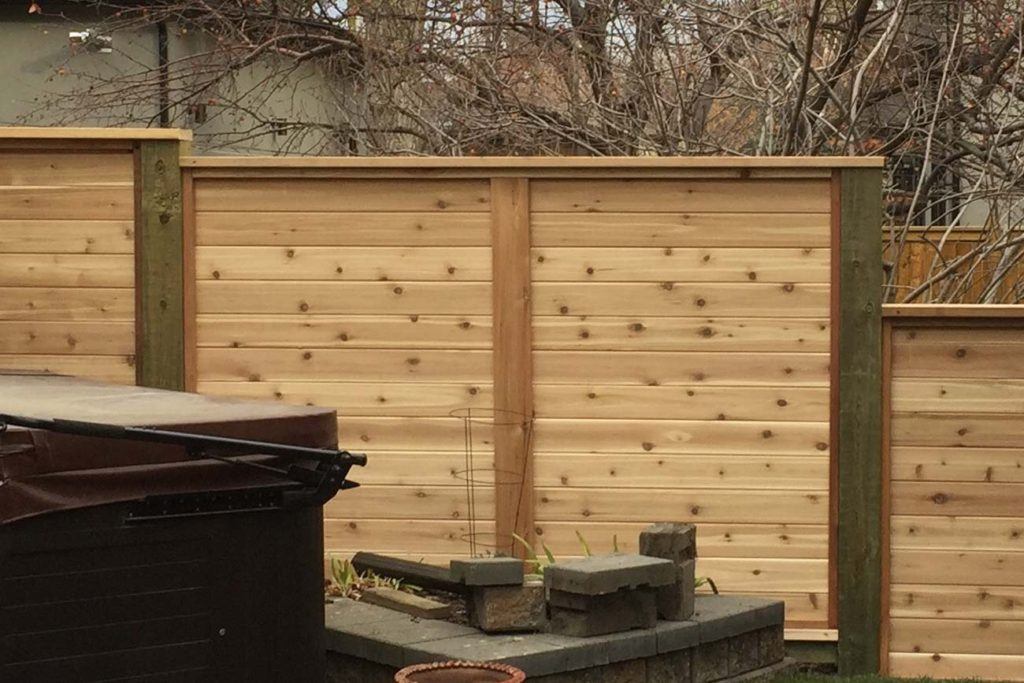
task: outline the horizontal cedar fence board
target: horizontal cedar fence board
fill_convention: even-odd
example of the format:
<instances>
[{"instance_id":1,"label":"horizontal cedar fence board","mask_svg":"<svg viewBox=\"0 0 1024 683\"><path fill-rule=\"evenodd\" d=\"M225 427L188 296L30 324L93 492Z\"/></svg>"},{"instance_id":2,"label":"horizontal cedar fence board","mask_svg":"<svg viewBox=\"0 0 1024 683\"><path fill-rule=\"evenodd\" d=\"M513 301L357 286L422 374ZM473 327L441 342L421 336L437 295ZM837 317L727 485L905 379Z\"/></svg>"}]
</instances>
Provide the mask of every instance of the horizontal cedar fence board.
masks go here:
<instances>
[{"instance_id":1,"label":"horizontal cedar fence board","mask_svg":"<svg viewBox=\"0 0 1024 683\"><path fill-rule=\"evenodd\" d=\"M266 381L293 380L323 380L329 378L339 378L351 381L438 382L489 382L491 375L491 351L364 349L201 349L197 355L201 381L220 380Z\"/></svg>"},{"instance_id":2,"label":"horizontal cedar fence board","mask_svg":"<svg viewBox=\"0 0 1024 683\"><path fill-rule=\"evenodd\" d=\"M1024 621L1024 587L993 587L989 588L940 586L923 584L898 584L893 587L891 612L894 617L905 618L963 620L1001 620Z\"/></svg>"},{"instance_id":3,"label":"horizontal cedar fence board","mask_svg":"<svg viewBox=\"0 0 1024 683\"><path fill-rule=\"evenodd\" d=\"M691 283L687 282L641 283L556 283L542 282L533 284L533 306L536 315L627 315L736 316L780 316L809 317L819 315L828 307L829 285L801 283Z\"/></svg>"},{"instance_id":4,"label":"horizontal cedar fence board","mask_svg":"<svg viewBox=\"0 0 1024 683\"><path fill-rule=\"evenodd\" d=\"M1009 320L1024 319L1024 306L1011 304L884 304L883 309L883 316L892 319L944 319L956 321L996 319ZM914 327L919 330L923 328Z\"/></svg>"},{"instance_id":5,"label":"horizontal cedar fence board","mask_svg":"<svg viewBox=\"0 0 1024 683\"><path fill-rule=\"evenodd\" d=\"M130 288L134 286L134 260L131 255L89 254L5 254L0 251L0 286L41 287L89 287Z\"/></svg>"},{"instance_id":6,"label":"horizontal cedar fence board","mask_svg":"<svg viewBox=\"0 0 1024 683\"><path fill-rule=\"evenodd\" d=\"M892 409L897 412L924 411L931 413L1024 413L1024 380L975 379L948 378L944 379L895 379L892 384Z\"/></svg>"},{"instance_id":7,"label":"horizontal cedar fence board","mask_svg":"<svg viewBox=\"0 0 1024 683\"><path fill-rule=\"evenodd\" d=\"M828 423L699 421L667 420L581 420L541 418L534 420L533 446L537 452L606 452L626 454L660 453L726 453L747 454L752 453L790 455L817 455L824 460L828 457Z\"/></svg>"},{"instance_id":8,"label":"horizontal cedar fence board","mask_svg":"<svg viewBox=\"0 0 1024 683\"><path fill-rule=\"evenodd\" d=\"M892 483L892 493L891 510L893 514L1006 516L1015 517L1024 515L1024 484L985 482L909 482L897 481Z\"/></svg>"},{"instance_id":9,"label":"horizontal cedar fence board","mask_svg":"<svg viewBox=\"0 0 1024 683\"><path fill-rule=\"evenodd\" d=\"M357 210L345 213L296 211L292 212L221 211L196 213L197 246L237 246L248 247L269 246L300 247L304 246L401 247L424 246L488 246L490 242L489 214L446 211L442 212L369 212Z\"/></svg>"},{"instance_id":10,"label":"horizontal cedar fence board","mask_svg":"<svg viewBox=\"0 0 1024 683\"><path fill-rule=\"evenodd\" d=\"M130 185L124 187L101 185L89 187L85 186L40 185L34 186L0 186L0 215L6 220L15 219L50 220L103 219L112 220L133 218L134 194Z\"/></svg>"},{"instance_id":11,"label":"horizontal cedar fence board","mask_svg":"<svg viewBox=\"0 0 1024 683\"><path fill-rule=\"evenodd\" d=\"M700 455L571 454L537 453L535 480L541 486L580 488L674 488L820 490L822 480L827 477L828 461L820 456L800 457L786 456Z\"/></svg>"},{"instance_id":12,"label":"horizontal cedar fence board","mask_svg":"<svg viewBox=\"0 0 1024 683\"><path fill-rule=\"evenodd\" d=\"M892 583L919 583L964 586L1019 586L1024 572L1024 553L1016 552L920 550L919 550L906 549L893 553L892 569Z\"/></svg>"},{"instance_id":13,"label":"horizontal cedar fence board","mask_svg":"<svg viewBox=\"0 0 1024 683\"><path fill-rule=\"evenodd\" d=\"M817 492L740 490L736 491L669 489L577 489L536 487L539 523L554 521L582 522L601 521L647 522L662 519L700 524L705 522L730 523L760 523L765 521L766 511L771 510L774 523L824 524L828 517L828 491Z\"/></svg>"},{"instance_id":14,"label":"horizontal cedar fence board","mask_svg":"<svg viewBox=\"0 0 1024 683\"><path fill-rule=\"evenodd\" d=\"M488 383L462 383L348 382L308 381L253 382L249 381L225 382L202 381L198 386L198 392L252 399L275 400L302 405L326 405L336 408L342 419L352 416L384 416L417 417L447 416L454 411L469 408L489 409L493 402L493 389Z\"/></svg>"},{"instance_id":15,"label":"horizontal cedar fence board","mask_svg":"<svg viewBox=\"0 0 1024 683\"><path fill-rule=\"evenodd\" d=\"M797 282L828 283L830 270L828 249L700 248L548 247L532 249L532 277L535 282L556 281L600 281L665 282L683 278L692 282Z\"/></svg>"},{"instance_id":16,"label":"horizontal cedar fence board","mask_svg":"<svg viewBox=\"0 0 1024 683\"><path fill-rule=\"evenodd\" d=\"M301 348L410 349L490 349L492 332L490 315L422 315L418 314L381 316L365 315L336 315L330 316L308 315L200 315L196 318L199 347Z\"/></svg>"},{"instance_id":17,"label":"horizontal cedar fence board","mask_svg":"<svg viewBox=\"0 0 1024 683\"><path fill-rule=\"evenodd\" d=\"M892 548L905 549L1024 551L1024 509L1020 516L1010 517L899 515L893 515L890 520Z\"/></svg>"},{"instance_id":18,"label":"horizontal cedar fence board","mask_svg":"<svg viewBox=\"0 0 1024 683\"><path fill-rule=\"evenodd\" d=\"M894 618L892 622L891 645L899 651L911 652L924 651L955 652L966 654L993 654L1016 655L1021 654L1021 645L1024 641L1024 622L1018 621L983 620L977 621L967 620L919 619Z\"/></svg>"},{"instance_id":19,"label":"horizontal cedar fence board","mask_svg":"<svg viewBox=\"0 0 1024 683\"><path fill-rule=\"evenodd\" d=\"M821 524L721 523L704 522L700 524L697 536L698 557L724 557L820 559L827 559L827 527ZM574 544L579 545L577 531L584 537L593 552L612 552L616 543L621 552L637 552L639 533L649 525L645 522L552 522L539 524L538 537L553 547L572 548Z\"/></svg>"},{"instance_id":20,"label":"horizontal cedar fence board","mask_svg":"<svg viewBox=\"0 0 1024 683\"><path fill-rule=\"evenodd\" d=\"M733 387L720 387L697 384L674 386L572 385L543 385L535 386L535 408L537 417L574 418L627 418L648 419L789 421L810 422L828 421L829 391L823 387L767 387L751 386L738 391Z\"/></svg>"},{"instance_id":21,"label":"horizontal cedar fence board","mask_svg":"<svg viewBox=\"0 0 1024 683\"><path fill-rule=\"evenodd\" d=\"M110 355L30 354L21 353L17 354L0 354L0 371L42 371L59 374L75 375L97 380L125 384L133 384L135 379L134 357L130 355Z\"/></svg>"},{"instance_id":22,"label":"horizontal cedar fence board","mask_svg":"<svg viewBox=\"0 0 1024 683\"><path fill-rule=\"evenodd\" d=\"M894 675L908 677L926 677L940 679L978 678L982 679L1008 681L1024 681L1024 655L981 655L922 653L897 653L889 656L889 672Z\"/></svg>"},{"instance_id":23,"label":"horizontal cedar fence board","mask_svg":"<svg viewBox=\"0 0 1024 683\"><path fill-rule=\"evenodd\" d=\"M118 322L104 321L100 322L60 321L14 321L0 320L0 354L40 354L101 355L105 354L128 355L134 353L134 325L131 321Z\"/></svg>"},{"instance_id":24,"label":"horizontal cedar fence board","mask_svg":"<svg viewBox=\"0 0 1024 683\"><path fill-rule=\"evenodd\" d=\"M464 419L448 416L424 418L389 417L366 417L354 416L339 421L340 440L344 443L350 443L355 448L363 448L374 451L467 451L467 437ZM472 445L474 456L482 461L491 458L493 451L493 427L485 411L483 417L474 422L472 432ZM462 482L462 495L466 494L464 482Z\"/></svg>"},{"instance_id":25,"label":"horizontal cedar fence board","mask_svg":"<svg viewBox=\"0 0 1024 683\"><path fill-rule=\"evenodd\" d=\"M346 500L339 496L326 504L324 510L324 519L342 518L347 520L374 519L387 518L405 520L466 520L468 513L465 486L406 486L402 487L380 486L366 486L346 492ZM493 490L484 487L477 491L476 506L478 520L493 520Z\"/></svg>"},{"instance_id":26,"label":"horizontal cedar fence board","mask_svg":"<svg viewBox=\"0 0 1024 683\"><path fill-rule=\"evenodd\" d=\"M223 180L207 179L196 184L195 205L197 212L219 211L284 212L290 211L337 212L356 211L489 212L489 184L483 181L411 180L389 180L385 182L371 180L277 179Z\"/></svg>"},{"instance_id":27,"label":"horizontal cedar fence board","mask_svg":"<svg viewBox=\"0 0 1024 683\"><path fill-rule=\"evenodd\" d=\"M531 236L534 247L644 247L677 248L749 247L753 245L768 247L820 248L829 246L829 213L662 213L622 212L580 213L534 212L531 216Z\"/></svg>"},{"instance_id":28,"label":"horizontal cedar fence board","mask_svg":"<svg viewBox=\"0 0 1024 683\"><path fill-rule=\"evenodd\" d=\"M1015 447L1024 442L1024 415L1017 413L993 414L927 413L895 413L892 420L892 438L895 445L913 445L997 447Z\"/></svg>"},{"instance_id":29,"label":"horizontal cedar fence board","mask_svg":"<svg viewBox=\"0 0 1024 683\"><path fill-rule=\"evenodd\" d=\"M134 226L132 220L76 220L28 219L10 220L0 213L0 254L132 254L134 250Z\"/></svg>"},{"instance_id":30,"label":"horizontal cedar fence board","mask_svg":"<svg viewBox=\"0 0 1024 683\"><path fill-rule=\"evenodd\" d=\"M472 468L468 463L465 448L446 450L414 451L394 451L374 449L374 466L359 471L358 481L363 485L415 486L432 485L439 486L452 485L465 487L467 481L472 481L479 487L492 487L495 480L493 452L488 448L475 448L481 445L475 439ZM345 425L347 420L343 417L340 424Z\"/></svg>"},{"instance_id":31,"label":"horizontal cedar fence board","mask_svg":"<svg viewBox=\"0 0 1024 683\"><path fill-rule=\"evenodd\" d=\"M924 338L907 344L894 344L894 361L901 364L902 372L901 376L906 378L929 377L945 378L956 377L966 379L982 378L993 379L1024 379L1024 364L1017 362L1024 353L1024 339L1005 341L988 340L989 335L981 334L978 339L969 341L963 338L966 334L957 329L958 335L949 335L954 338L930 341Z\"/></svg>"},{"instance_id":32,"label":"horizontal cedar fence board","mask_svg":"<svg viewBox=\"0 0 1024 683\"><path fill-rule=\"evenodd\" d=\"M41 141L48 140L89 141L114 140L171 140L190 141L193 137L192 130L161 128L62 127L0 127L0 141L17 140Z\"/></svg>"},{"instance_id":33,"label":"horizontal cedar fence board","mask_svg":"<svg viewBox=\"0 0 1024 683\"><path fill-rule=\"evenodd\" d=\"M444 553L456 556L465 555L469 549L471 527L466 520L398 520L378 519L354 520L324 519L325 551L353 554L365 548L374 547L378 553ZM477 542L484 546L494 546L494 523L490 520L478 520L473 531Z\"/></svg>"},{"instance_id":34,"label":"horizontal cedar fence board","mask_svg":"<svg viewBox=\"0 0 1024 683\"><path fill-rule=\"evenodd\" d=\"M201 280L349 280L476 281L491 282L491 253L487 247L200 247L197 252L197 277Z\"/></svg>"},{"instance_id":35,"label":"horizontal cedar fence board","mask_svg":"<svg viewBox=\"0 0 1024 683\"><path fill-rule=\"evenodd\" d=\"M292 281L274 282L272 286L256 281L200 281L197 286L199 313L254 313L293 314L309 312L315 314L486 314L490 312L491 284L482 282L320 282L312 284Z\"/></svg>"},{"instance_id":36,"label":"horizontal cedar fence board","mask_svg":"<svg viewBox=\"0 0 1024 683\"><path fill-rule=\"evenodd\" d=\"M130 154L92 154L51 152L45 153L3 153L3 164L0 168L0 186L36 186L48 184L57 178L64 186L92 186L107 185L131 188L133 184L133 160Z\"/></svg>"},{"instance_id":37,"label":"horizontal cedar fence board","mask_svg":"<svg viewBox=\"0 0 1024 683\"><path fill-rule=\"evenodd\" d=\"M830 328L828 319L772 318L751 317L747 318L713 318L666 316L554 316L534 315L532 325L535 350L667 351L817 352L828 353Z\"/></svg>"},{"instance_id":38,"label":"horizontal cedar fence board","mask_svg":"<svg viewBox=\"0 0 1024 683\"><path fill-rule=\"evenodd\" d=\"M668 351L658 352L534 351L535 380L537 384L578 384L581 380L606 384L659 385L689 385L697 383L712 385L752 386L828 386L828 353L749 353Z\"/></svg>"},{"instance_id":39,"label":"horizontal cedar fence board","mask_svg":"<svg viewBox=\"0 0 1024 683\"><path fill-rule=\"evenodd\" d=\"M1024 483L1024 448L981 448L906 446L893 446L892 451L892 479L903 481L928 481Z\"/></svg>"},{"instance_id":40,"label":"horizontal cedar fence board","mask_svg":"<svg viewBox=\"0 0 1024 683\"><path fill-rule=\"evenodd\" d=\"M0 318L7 320L51 321L56 320L132 320L134 316L134 294L131 288L116 288L0 287Z\"/></svg>"},{"instance_id":41,"label":"horizontal cedar fence board","mask_svg":"<svg viewBox=\"0 0 1024 683\"><path fill-rule=\"evenodd\" d=\"M821 213L830 211L830 183L824 180L653 180L623 179L610 181L592 180L539 180L531 183L530 200L531 210L535 212L635 212L640 213L693 212Z\"/></svg>"}]
</instances>

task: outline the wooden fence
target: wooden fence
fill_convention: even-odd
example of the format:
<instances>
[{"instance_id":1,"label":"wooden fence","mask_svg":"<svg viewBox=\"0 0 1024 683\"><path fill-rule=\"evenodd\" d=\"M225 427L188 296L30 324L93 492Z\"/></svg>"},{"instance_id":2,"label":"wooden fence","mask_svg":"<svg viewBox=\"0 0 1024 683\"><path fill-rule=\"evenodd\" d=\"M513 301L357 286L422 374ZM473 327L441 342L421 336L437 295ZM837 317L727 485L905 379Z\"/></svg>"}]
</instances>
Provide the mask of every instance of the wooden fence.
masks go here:
<instances>
[{"instance_id":1,"label":"wooden fence","mask_svg":"<svg viewBox=\"0 0 1024 683\"><path fill-rule=\"evenodd\" d=\"M56 142L25 131L0 131L0 255L5 259L4 364L115 378L149 385L331 405L338 408L343 445L368 450L372 462L358 477L365 485L326 506L326 546L332 552L374 549L437 560L477 550L517 550L512 533L548 546L561 558L581 553L577 532L596 550L632 547L643 524L666 518L700 523L700 570L727 591L785 597L791 637L839 639L839 661L846 672L877 670L881 651L882 595L881 341L880 160L866 159L249 159L189 157L174 133L63 131ZM120 156L121 174L106 182L99 173L61 171L69 152ZM52 229L45 242L76 253L76 266L32 245L27 219ZM91 256L121 257L105 265Z\"/></svg>"},{"instance_id":2,"label":"wooden fence","mask_svg":"<svg viewBox=\"0 0 1024 683\"><path fill-rule=\"evenodd\" d=\"M887 306L884 329L886 382L885 512L890 524L884 528L886 644L881 665L893 674L942 678L979 678L1024 681L1024 306Z\"/></svg>"}]
</instances>

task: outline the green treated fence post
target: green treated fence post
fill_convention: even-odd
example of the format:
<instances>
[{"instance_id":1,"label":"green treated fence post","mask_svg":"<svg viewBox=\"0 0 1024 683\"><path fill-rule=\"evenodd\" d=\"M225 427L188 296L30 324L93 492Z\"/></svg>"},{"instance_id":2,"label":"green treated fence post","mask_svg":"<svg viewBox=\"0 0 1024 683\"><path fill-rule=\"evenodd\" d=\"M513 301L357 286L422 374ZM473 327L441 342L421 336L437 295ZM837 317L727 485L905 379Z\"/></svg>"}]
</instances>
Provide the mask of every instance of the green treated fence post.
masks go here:
<instances>
[{"instance_id":1,"label":"green treated fence post","mask_svg":"<svg viewBox=\"0 0 1024 683\"><path fill-rule=\"evenodd\" d=\"M880 231L882 223L882 168L850 168L835 171L833 192L838 191L839 249L838 360L839 400L838 423L838 509L836 551L838 590L838 664L841 675L872 674L879 670L881 651L883 578L881 560L882 518L882 374L881 313L882 267Z\"/></svg>"},{"instance_id":2,"label":"green treated fence post","mask_svg":"<svg viewBox=\"0 0 1024 683\"><path fill-rule=\"evenodd\" d=\"M136 205L135 228L136 300L136 383L141 386L180 390L185 386L184 288L182 182L179 160L183 143L180 139L139 140L136 152Z\"/></svg>"}]
</instances>

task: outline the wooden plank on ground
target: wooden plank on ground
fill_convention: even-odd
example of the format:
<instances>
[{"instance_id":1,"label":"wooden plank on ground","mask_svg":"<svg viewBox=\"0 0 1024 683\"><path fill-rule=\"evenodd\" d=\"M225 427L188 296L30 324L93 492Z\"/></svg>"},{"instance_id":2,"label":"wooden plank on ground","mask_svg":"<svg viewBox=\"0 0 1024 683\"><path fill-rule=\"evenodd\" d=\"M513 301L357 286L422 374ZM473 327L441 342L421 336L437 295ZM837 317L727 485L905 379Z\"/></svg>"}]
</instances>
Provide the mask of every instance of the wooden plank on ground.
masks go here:
<instances>
[{"instance_id":1,"label":"wooden plank on ground","mask_svg":"<svg viewBox=\"0 0 1024 683\"><path fill-rule=\"evenodd\" d=\"M769 316L818 317L827 314L829 305L829 286L824 284L792 283L695 283L670 281L658 283L621 283L617 282L583 283L542 282L533 285L535 309L540 315L605 316L642 315L665 316Z\"/></svg>"},{"instance_id":2,"label":"wooden plank on ground","mask_svg":"<svg viewBox=\"0 0 1024 683\"><path fill-rule=\"evenodd\" d=\"M490 315L395 315L391 316L355 315L316 316L310 315L277 315L273 316L214 314L198 316L198 344L203 347L258 348L326 348L489 349L492 343Z\"/></svg>"},{"instance_id":3,"label":"wooden plank on ground","mask_svg":"<svg viewBox=\"0 0 1024 683\"><path fill-rule=\"evenodd\" d=\"M828 351L830 328L827 318L719 318L668 316L535 316L533 320L534 348L538 350L675 351L810 352L824 353Z\"/></svg>"},{"instance_id":4,"label":"wooden plank on ground","mask_svg":"<svg viewBox=\"0 0 1024 683\"><path fill-rule=\"evenodd\" d=\"M531 186L531 206L537 212L616 212L633 211L645 213L670 212L703 212L812 213L829 211L831 205L828 180L639 180L633 179L587 180L537 180Z\"/></svg>"},{"instance_id":5,"label":"wooden plank on ground","mask_svg":"<svg viewBox=\"0 0 1024 683\"><path fill-rule=\"evenodd\" d=\"M535 389L537 417L583 418L617 418L707 420L734 420L827 421L829 417L829 390L824 387L731 387L707 386L698 384L673 386L577 385L556 385L540 384Z\"/></svg>"},{"instance_id":6,"label":"wooden plank on ground","mask_svg":"<svg viewBox=\"0 0 1024 683\"><path fill-rule=\"evenodd\" d=\"M201 211L244 211L267 212L312 211L327 212L385 211L489 212L489 188L486 180L470 180L290 179L201 179L196 182L196 210Z\"/></svg>"},{"instance_id":7,"label":"wooden plank on ground","mask_svg":"<svg viewBox=\"0 0 1024 683\"><path fill-rule=\"evenodd\" d=\"M690 385L695 384L745 386L828 386L829 376L828 370L829 356L825 353L768 353L752 354L721 352L617 352L592 351L536 351L534 355L535 381L539 384L578 384L582 382L652 386L663 385Z\"/></svg>"},{"instance_id":8,"label":"wooden plank on ground","mask_svg":"<svg viewBox=\"0 0 1024 683\"><path fill-rule=\"evenodd\" d=\"M270 314L405 314L410 315L433 314L486 314L490 312L491 283L477 282L307 282L283 281L269 282L251 281L200 281L197 286L199 314L247 314L251 313Z\"/></svg>"},{"instance_id":9,"label":"wooden plank on ground","mask_svg":"<svg viewBox=\"0 0 1024 683\"><path fill-rule=\"evenodd\" d=\"M285 247L318 246L412 247L417 246L490 246L490 214L444 211L402 212L369 212L359 209L347 213L298 211L294 212L256 212L245 210L234 212L220 211L196 212L198 246L281 246Z\"/></svg>"},{"instance_id":10,"label":"wooden plank on ground","mask_svg":"<svg viewBox=\"0 0 1024 683\"><path fill-rule=\"evenodd\" d=\"M535 210L531 216L533 243L539 247L650 247L673 248L756 247L785 247L812 248L829 246L829 213L767 213L759 214L737 213L544 213Z\"/></svg>"},{"instance_id":11,"label":"wooden plank on ground","mask_svg":"<svg viewBox=\"0 0 1024 683\"><path fill-rule=\"evenodd\" d=\"M828 248L718 248L626 247L537 247L532 250L533 277L535 281L622 282L666 282L683 278L689 282L795 282L828 283L830 270Z\"/></svg>"},{"instance_id":12,"label":"wooden plank on ground","mask_svg":"<svg viewBox=\"0 0 1024 683\"><path fill-rule=\"evenodd\" d=\"M286 246L281 247L200 247L197 251L197 275L200 280L243 280L404 281L491 281L491 250L485 247L302 247Z\"/></svg>"}]
</instances>

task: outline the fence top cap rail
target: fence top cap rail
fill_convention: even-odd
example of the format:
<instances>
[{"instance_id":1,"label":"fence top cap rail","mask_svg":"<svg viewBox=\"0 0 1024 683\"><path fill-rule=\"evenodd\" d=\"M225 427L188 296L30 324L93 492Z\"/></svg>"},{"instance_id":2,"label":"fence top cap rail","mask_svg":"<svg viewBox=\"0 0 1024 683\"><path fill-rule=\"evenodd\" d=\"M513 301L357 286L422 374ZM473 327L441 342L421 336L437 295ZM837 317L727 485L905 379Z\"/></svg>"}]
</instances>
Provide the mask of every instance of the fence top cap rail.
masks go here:
<instances>
[{"instance_id":1,"label":"fence top cap rail","mask_svg":"<svg viewBox=\"0 0 1024 683\"><path fill-rule=\"evenodd\" d=\"M29 139L52 140L171 140L188 141L192 140L192 131L180 129L146 128L75 128L53 127L0 127L0 140L25 140Z\"/></svg>"},{"instance_id":2,"label":"fence top cap rail","mask_svg":"<svg viewBox=\"0 0 1024 683\"><path fill-rule=\"evenodd\" d=\"M905 318L941 318L945 319L964 318L981 318L1024 319L1024 305L1020 304L884 304L883 309L883 317L892 319Z\"/></svg>"},{"instance_id":3,"label":"fence top cap rail","mask_svg":"<svg viewBox=\"0 0 1024 683\"><path fill-rule=\"evenodd\" d=\"M445 168L480 169L642 169L712 168L721 169L764 168L881 168L884 164L884 157L723 157L695 156L687 157L425 157L267 157L188 156L181 159L182 167L207 168L336 169L440 169Z\"/></svg>"}]
</instances>

